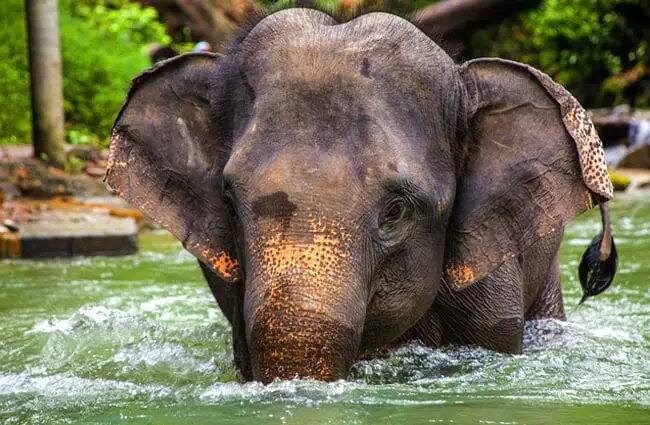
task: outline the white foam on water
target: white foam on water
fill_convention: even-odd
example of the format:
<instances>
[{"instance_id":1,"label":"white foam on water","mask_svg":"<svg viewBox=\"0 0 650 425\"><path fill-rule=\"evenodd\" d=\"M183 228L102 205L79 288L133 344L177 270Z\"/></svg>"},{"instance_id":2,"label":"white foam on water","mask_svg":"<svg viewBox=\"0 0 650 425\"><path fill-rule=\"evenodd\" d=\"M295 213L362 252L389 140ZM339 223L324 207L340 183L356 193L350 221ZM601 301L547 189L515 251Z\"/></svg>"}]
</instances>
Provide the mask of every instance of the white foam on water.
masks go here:
<instances>
[{"instance_id":1,"label":"white foam on water","mask_svg":"<svg viewBox=\"0 0 650 425\"><path fill-rule=\"evenodd\" d=\"M178 265L188 263L196 263L196 258L186 250L182 249L176 251L164 252L146 251L142 251L135 260L135 264L138 265L144 262L165 262L165 264L169 264Z\"/></svg>"},{"instance_id":2,"label":"white foam on water","mask_svg":"<svg viewBox=\"0 0 650 425\"><path fill-rule=\"evenodd\" d=\"M187 301L189 297L186 295L180 295L176 296L172 296L157 298L151 300L141 304L140 308L144 311L151 312L158 309L163 308L180 301Z\"/></svg>"},{"instance_id":3,"label":"white foam on water","mask_svg":"<svg viewBox=\"0 0 650 425\"><path fill-rule=\"evenodd\" d=\"M168 387L153 385L140 385L129 382L122 382L113 380L81 378L68 373L45 376L35 376L25 373L9 374L0 374L0 395L12 395L32 393L48 397L104 396L108 393L118 393L124 396L132 396L145 394L149 396L168 396L172 393Z\"/></svg>"},{"instance_id":4,"label":"white foam on water","mask_svg":"<svg viewBox=\"0 0 650 425\"><path fill-rule=\"evenodd\" d=\"M104 306L90 305L92 306L84 306L79 309L68 318L64 319L46 319L37 321L31 330L26 331L26 334L37 333L51 333L60 332L64 334L71 334L80 327L90 328L95 327L104 327L130 323L134 321L135 316L126 312L116 309L109 308Z\"/></svg>"},{"instance_id":5,"label":"white foam on water","mask_svg":"<svg viewBox=\"0 0 650 425\"><path fill-rule=\"evenodd\" d=\"M212 362L210 358L204 359L197 358L194 353L183 346L178 344L168 343L165 343L154 346L141 346L130 348L124 348L120 350L109 360L116 363L125 363L123 370L130 370L140 365L153 366L162 366L166 367L170 370L177 370L181 369L190 372L194 372L202 374L214 374L218 372L216 365Z\"/></svg>"},{"instance_id":6,"label":"white foam on water","mask_svg":"<svg viewBox=\"0 0 650 425\"><path fill-rule=\"evenodd\" d=\"M201 392L199 399L203 402L212 404L237 401L241 400L247 403L268 403L281 400L310 405L314 404L340 401L343 396L349 396L351 392L360 388L360 384L356 382L341 380L330 383L325 383L307 379L296 379L289 381L277 380L265 386L259 382L237 383L221 383L213 385Z\"/></svg>"},{"instance_id":7,"label":"white foam on water","mask_svg":"<svg viewBox=\"0 0 650 425\"><path fill-rule=\"evenodd\" d=\"M565 242L569 245L574 246L583 246L586 248L591 243L592 239L590 239L573 238Z\"/></svg>"},{"instance_id":8,"label":"white foam on water","mask_svg":"<svg viewBox=\"0 0 650 425\"><path fill-rule=\"evenodd\" d=\"M60 332L63 333L71 333L73 329L70 319L54 319L50 320L46 319L37 322L32 329L25 332L25 334L44 333Z\"/></svg>"}]
</instances>

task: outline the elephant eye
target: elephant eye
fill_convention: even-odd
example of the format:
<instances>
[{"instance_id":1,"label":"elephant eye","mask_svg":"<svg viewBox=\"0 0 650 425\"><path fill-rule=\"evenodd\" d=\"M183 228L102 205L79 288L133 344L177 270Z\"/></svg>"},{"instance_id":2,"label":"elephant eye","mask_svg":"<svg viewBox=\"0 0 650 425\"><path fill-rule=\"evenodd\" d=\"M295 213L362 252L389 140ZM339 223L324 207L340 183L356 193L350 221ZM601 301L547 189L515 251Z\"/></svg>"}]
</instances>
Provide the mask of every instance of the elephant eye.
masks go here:
<instances>
[{"instance_id":1,"label":"elephant eye","mask_svg":"<svg viewBox=\"0 0 650 425\"><path fill-rule=\"evenodd\" d=\"M386 207L381 219L380 223L380 227L384 228L384 227L392 225L398 222L403 219L407 212L408 207L406 202L402 199L395 199L389 203Z\"/></svg>"}]
</instances>

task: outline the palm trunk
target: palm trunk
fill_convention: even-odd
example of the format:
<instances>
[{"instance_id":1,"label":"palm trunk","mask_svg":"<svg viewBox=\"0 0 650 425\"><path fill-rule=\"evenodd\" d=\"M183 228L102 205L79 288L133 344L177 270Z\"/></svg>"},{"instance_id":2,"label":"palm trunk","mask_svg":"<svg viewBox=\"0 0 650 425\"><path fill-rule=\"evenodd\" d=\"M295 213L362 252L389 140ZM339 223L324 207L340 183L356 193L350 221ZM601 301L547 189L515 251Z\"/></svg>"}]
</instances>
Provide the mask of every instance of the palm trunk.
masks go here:
<instances>
[{"instance_id":1,"label":"palm trunk","mask_svg":"<svg viewBox=\"0 0 650 425\"><path fill-rule=\"evenodd\" d=\"M63 169L64 161L64 119L60 46L58 28L58 0L26 0L31 90L33 140L35 157L43 159L51 165Z\"/></svg>"}]
</instances>

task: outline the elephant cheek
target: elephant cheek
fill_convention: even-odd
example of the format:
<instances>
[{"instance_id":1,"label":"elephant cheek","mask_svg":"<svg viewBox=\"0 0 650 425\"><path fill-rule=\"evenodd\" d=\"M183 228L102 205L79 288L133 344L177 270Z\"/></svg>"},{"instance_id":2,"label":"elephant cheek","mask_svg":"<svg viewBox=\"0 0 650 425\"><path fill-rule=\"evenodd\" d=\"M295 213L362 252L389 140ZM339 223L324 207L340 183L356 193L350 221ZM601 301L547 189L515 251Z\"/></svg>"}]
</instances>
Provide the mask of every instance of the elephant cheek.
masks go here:
<instances>
[{"instance_id":1,"label":"elephant cheek","mask_svg":"<svg viewBox=\"0 0 650 425\"><path fill-rule=\"evenodd\" d=\"M254 253L251 265L253 278L248 287L245 299L248 344L250 349L254 377L266 383L276 378L289 379L299 376L328 381L345 377L352 363L356 360L366 309L366 286L354 277L351 253L341 239L341 233L328 231L315 234L309 244L286 236L267 239L262 249Z\"/></svg>"}]
</instances>

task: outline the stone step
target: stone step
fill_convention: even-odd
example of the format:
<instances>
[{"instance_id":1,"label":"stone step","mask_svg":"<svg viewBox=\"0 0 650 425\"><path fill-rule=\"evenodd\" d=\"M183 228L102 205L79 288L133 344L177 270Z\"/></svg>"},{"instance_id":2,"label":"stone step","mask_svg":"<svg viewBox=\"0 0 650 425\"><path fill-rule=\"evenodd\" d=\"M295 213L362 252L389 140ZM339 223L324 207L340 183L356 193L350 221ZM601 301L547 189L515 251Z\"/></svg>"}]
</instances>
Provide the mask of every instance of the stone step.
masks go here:
<instances>
[{"instance_id":1,"label":"stone step","mask_svg":"<svg viewBox=\"0 0 650 425\"><path fill-rule=\"evenodd\" d=\"M13 232L5 226L0 226L0 258L48 258L82 256L113 256L134 254L138 249L138 213L130 209L116 208L108 204L90 203L67 200L63 202L59 200L43 201L23 201L4 203L3 210L12 212L12 220L19 222L18 232Z\"/></svg>"}]
</instances>

